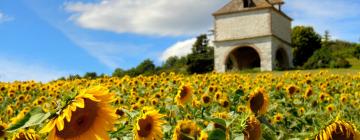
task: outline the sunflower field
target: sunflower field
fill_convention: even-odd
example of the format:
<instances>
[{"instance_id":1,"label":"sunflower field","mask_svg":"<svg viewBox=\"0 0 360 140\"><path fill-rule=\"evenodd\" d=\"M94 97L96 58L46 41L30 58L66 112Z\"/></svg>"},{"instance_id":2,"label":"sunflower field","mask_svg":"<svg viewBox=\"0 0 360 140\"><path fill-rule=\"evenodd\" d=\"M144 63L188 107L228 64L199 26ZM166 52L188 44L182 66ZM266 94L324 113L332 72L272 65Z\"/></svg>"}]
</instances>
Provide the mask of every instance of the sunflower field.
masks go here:
<instances>
[{"instance_id":1,"label":"sunflower field","mask_svg":"<svg viewBox=\"0 0 360 140\"><path fill-rule=\"evenodd\" d=\"M342 74L335 74L328 71L315 72L287 72L280 74L270 73L250 74L228 73L221 74L213 73L198 75L183 75L172 73L152 76L124 77L107 77L95 79L58 80L45 83L31 81L4 83L0 83L0 139L25 140L40 140L44 139L55 140L158 140L257 140L261 139L270 140L306 139L327 140L360 140L360 73Z\"/></svg>"}]
</instances>

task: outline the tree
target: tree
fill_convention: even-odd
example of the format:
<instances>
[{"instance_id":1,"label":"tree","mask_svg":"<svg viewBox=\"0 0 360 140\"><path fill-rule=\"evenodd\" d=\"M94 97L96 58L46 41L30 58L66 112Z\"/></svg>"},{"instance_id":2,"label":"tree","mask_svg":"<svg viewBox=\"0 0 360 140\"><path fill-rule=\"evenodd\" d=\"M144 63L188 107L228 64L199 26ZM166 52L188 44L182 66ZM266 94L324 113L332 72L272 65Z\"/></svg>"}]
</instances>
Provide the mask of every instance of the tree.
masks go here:
<instances>
[{"instance_id":1,"label":"tree","mask_svg":"<svg viewBox=\"0 0 360 140\"><path fill-rule=\"evenodd\" d=\"M328 47L329 45L329 44L331 37L330 32L327 30L326 29L324 35L323 39L322 46Z\"/></svg>"},{"instance_id":2,"label":"tree","mask_svg":"<svg viewBox=\"0 0 360 140\"><path fill-rule=\"evenodd\" d=\"M321 36L317 33L316 33L312 27L301 26L297 26L293 28L292 32L291 36L292 34L291 40L292 38L293 55L294 57L293 62L295 66L301 66L312 56L315 51L321 48Z\"/></svg>"},{"instance_id":3,"label":"tree","mask_svg":"<svg viewBox=\"0 0 360 140\"><path fill-rule=\"evenodd\" d=\"M86 74L85 72L84 78L89 79L95 79L97 77L97 73L95 72L87 72Z\"/></svg>"},{"instance_id":4,"label":"tree","mask_svg":"<svg viewBox=\"0 0 360 140\"><path fill-rule=\"evenodd\" d=\"M322 48L316 51L315 52L304 65L303 67L306 69L328 68L347 68L351 67L350 63L345 59L343 55L339 55L335 53L333 53L335 48L335 50L340 50L338 49L337 49L332 46L323 46Z\"/></svg>"},{"instance_id":5,"label":"tree","mask_svg":"<svg viewBox=\"0 0 360 140\"><path fill-rule=\"evenodd\" d=\"M156 66L155 65L150 59L147 59L145 60L136 67L136 72L139 74L149 75L154 73L155 71Z\"/></svg>"},{"instance_id":6,"label":"tree","mask_svg":"<svg viewBox=\"0 0 360 140\"><path fill-rule=\"evenodd\" d=\"M113 77L121 77L125 76L126 71L120 68L119 68L115 69L115 70L112 74Z\"/></svg>"},{"instance_id":7,"label":"tree","mask_svg":"<svg viewBox=\"0 0 360 140\"><path fill-rule=\"evenodd\" d=\"M207 35L205 34L201 34L203 35L199 35L197 38L197 39L192 48L192 53L195 54L199 54L207 52L208 44L209 40L207 39Z\"/></svg>"},{"instance_id":8,"label":"tree","mask_svg":"<svg viewBox=\"0 0 360 140\"><path fill-rule=\"evenodd\" d=\"M208 40L206 35L204 34L199 36L198 36L196 41L193 46L192 50L192 54L189 54L187 57L187 66L188 64L187 72L191 74L196 73L203 73L210 72L213 70L214 66L214 48L209 46L208 45L209 40Z\"/></svg>"}]
</instances>

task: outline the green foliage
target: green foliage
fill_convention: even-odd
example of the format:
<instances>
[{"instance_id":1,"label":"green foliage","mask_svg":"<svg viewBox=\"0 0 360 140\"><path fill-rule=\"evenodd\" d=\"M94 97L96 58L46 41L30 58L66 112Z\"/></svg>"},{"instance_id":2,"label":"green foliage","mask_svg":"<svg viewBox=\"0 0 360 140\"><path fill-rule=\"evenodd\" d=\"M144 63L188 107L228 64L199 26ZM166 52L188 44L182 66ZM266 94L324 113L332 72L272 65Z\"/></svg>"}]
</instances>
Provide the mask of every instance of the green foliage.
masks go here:
<instances>
[{"instance_id":1,"label":"green foliage","mask_svg":"<svg viewBox=\"0 0 360 140\"><path fill-rule=\"evenodd\" d=\"M173 57L169 57L162 66L159 71L162 72L167 72L184 73L188 73L186 72L187 68L187 57L180 57L180 58L176 56L171 56Z\"/></svg>"},{"instance_id":2,"label":"green foliage","mask_svg":"<svg viewBox=\"0 0 360 140\"><path fill-rule=\"evenodd\" d=\"M360 45L359 45L354 49L354 53L353 53L355 58L359 59L360 61Z\"/></svg>"},{"instance_id":3,"label":"green foliage","mask_svg":"<svg viewBox=\"0 0 360 140\"><path fill-rule=\"evenodd\" d=\"M156 66L155 65L150 59L147 59L145 60L137 66L135 70L138 74L149 75L153 74L155 71Z\"/></svg>"},{"instance_id":4,"label":"green foliage","mask_svg":"<svg viewBox=\"0 0 360 140\"><path fill-rule=\"evenodd\" d=\"M113 77L121 77L125 76L125 73L126 71L120 68L119 68L115 69L115 70L112 74Z\"/></svg>"},{"instance_id":5,"label":"green foliage","mask_svg":"<svg viewBox=\"0 0 360 140\"><path fill-rule=\"evenodd\" d=\"M44 113L41 108L34 108L28 113L24 116L24 117L14 124L7 129L7 131L14 131L21 128L27 128L33 126L38 125L42 123L51 116L51 113Z\"/></svg>"},{"instance_id":6,"label":"green foliage","mask_svg":"<svg viewBox=\"0 0 360 140\"><path fill-rule=\"evenodd\" d=\"M95 72L87 72L86 74L85 72L84 78L87 79L93 79L97 78L97 73Z\"/></svg>"},{"instance_id":7,"label":"green foliage","mask_svg":"<svg viewBox=\"0 0 360 140\"><path fill-rule=\"evenodd\" d=\"M192 54L189 54L187 57L187 63L188 67L187 68L187 72L191 74L196 73L205 73L210 72L213 70L214 64L214 49L213 47L209 47L207 36L203 34L203 35L198 36L196 41L193 46L192 50Z\"/></svg>"},{"instance_id":8,"label":"green foliage","mask_svg":"<svg viewBox=\"0 0 360 140\"><path fill-rule=\"evenodd\" d=\"M317 33L316 33L312 27L302 26L297 26L293 28L291 36L292 41L293 53L294 58L293 60L294 66L301 66L312 56L315 51L321 48L321 36Z\"/></svg>"},{"instance_id":9,"label":"green foliage","mask_svg":"<svg viewBox=\"0 0 360 140\"><path fill-rule=\"evenodd\" d=\"M311 56L309 60L305 63L303 67L307 69L326 68L347 68L351 67L350 63L343 57L332 54L332 49L329 47L322 47L322 48L316 51L313 56Z\"/></svg>"},{"instance_id":10,"label":"green foliage","mask_svg":"<svg viewBox=\"0 0 360 140\"><path fill-rule=\"evenodd\" d=\"M207 52L209 50L207 49L209 40L207 39L207 35L205 34L203 34L199 36L198 35L197 39L192 48L192 54L202 54Z\"/></svg>"}]
</instances>

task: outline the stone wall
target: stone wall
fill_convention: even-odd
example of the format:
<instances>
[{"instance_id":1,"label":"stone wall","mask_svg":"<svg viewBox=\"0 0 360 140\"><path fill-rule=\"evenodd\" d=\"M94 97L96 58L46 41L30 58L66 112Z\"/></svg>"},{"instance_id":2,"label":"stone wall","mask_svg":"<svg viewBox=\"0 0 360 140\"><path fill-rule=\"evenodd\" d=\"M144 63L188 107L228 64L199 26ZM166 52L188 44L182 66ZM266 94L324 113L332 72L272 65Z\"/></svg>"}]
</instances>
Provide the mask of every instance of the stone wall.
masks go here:
<instances>
[{"instance_id":1,"label":"stone wall","mask_svg":"<svg viewBox=\"0 0 360 140\"><path fill-rule=\"evenodd\" d=\"M256 10L230 14L226 15L216 16L215 19L215 40L218 41L241 39L255 37L259 36L270 35L271 34L270 19L270 9L263 9L261 10Z\"/></svg>"},{"instance_id":2,"label":"stone wall","mask_svg":"<svg viewBox=\"0 0 360 140\"><path fill-rule=\"evenodd\" d=\"M272 33L285 41L289 43L291 42L291 20L287 18L283 15L273 9L271 11L271 20L272 28L271 26L272 32Z\"/></svg>"}]
</instances>

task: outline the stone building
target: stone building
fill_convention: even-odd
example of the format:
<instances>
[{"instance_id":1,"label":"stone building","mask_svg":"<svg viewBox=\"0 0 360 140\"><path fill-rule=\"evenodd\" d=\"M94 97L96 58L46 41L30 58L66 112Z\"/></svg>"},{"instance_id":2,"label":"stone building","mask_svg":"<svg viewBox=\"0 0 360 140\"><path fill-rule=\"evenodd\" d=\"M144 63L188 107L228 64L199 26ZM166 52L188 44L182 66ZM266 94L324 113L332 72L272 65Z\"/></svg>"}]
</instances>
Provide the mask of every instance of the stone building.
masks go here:
<instances>
[{"instance_id":1,"label":"stone building","mask_svg":"<svg viewBox=\"0 0 360 140\"><path fill-rule=\"evenodd\" d=\"M281 0L231 0L229 3L213 14L215 21L214 33L215 57L215 70L218 72L223 72L231 70L240 70L260 67L262 71L272 71L277 67L285 69L292 67L291 38L291 23L292 19L281 10L281 6L285 3Z\"/></svg>"}]
</instances>

